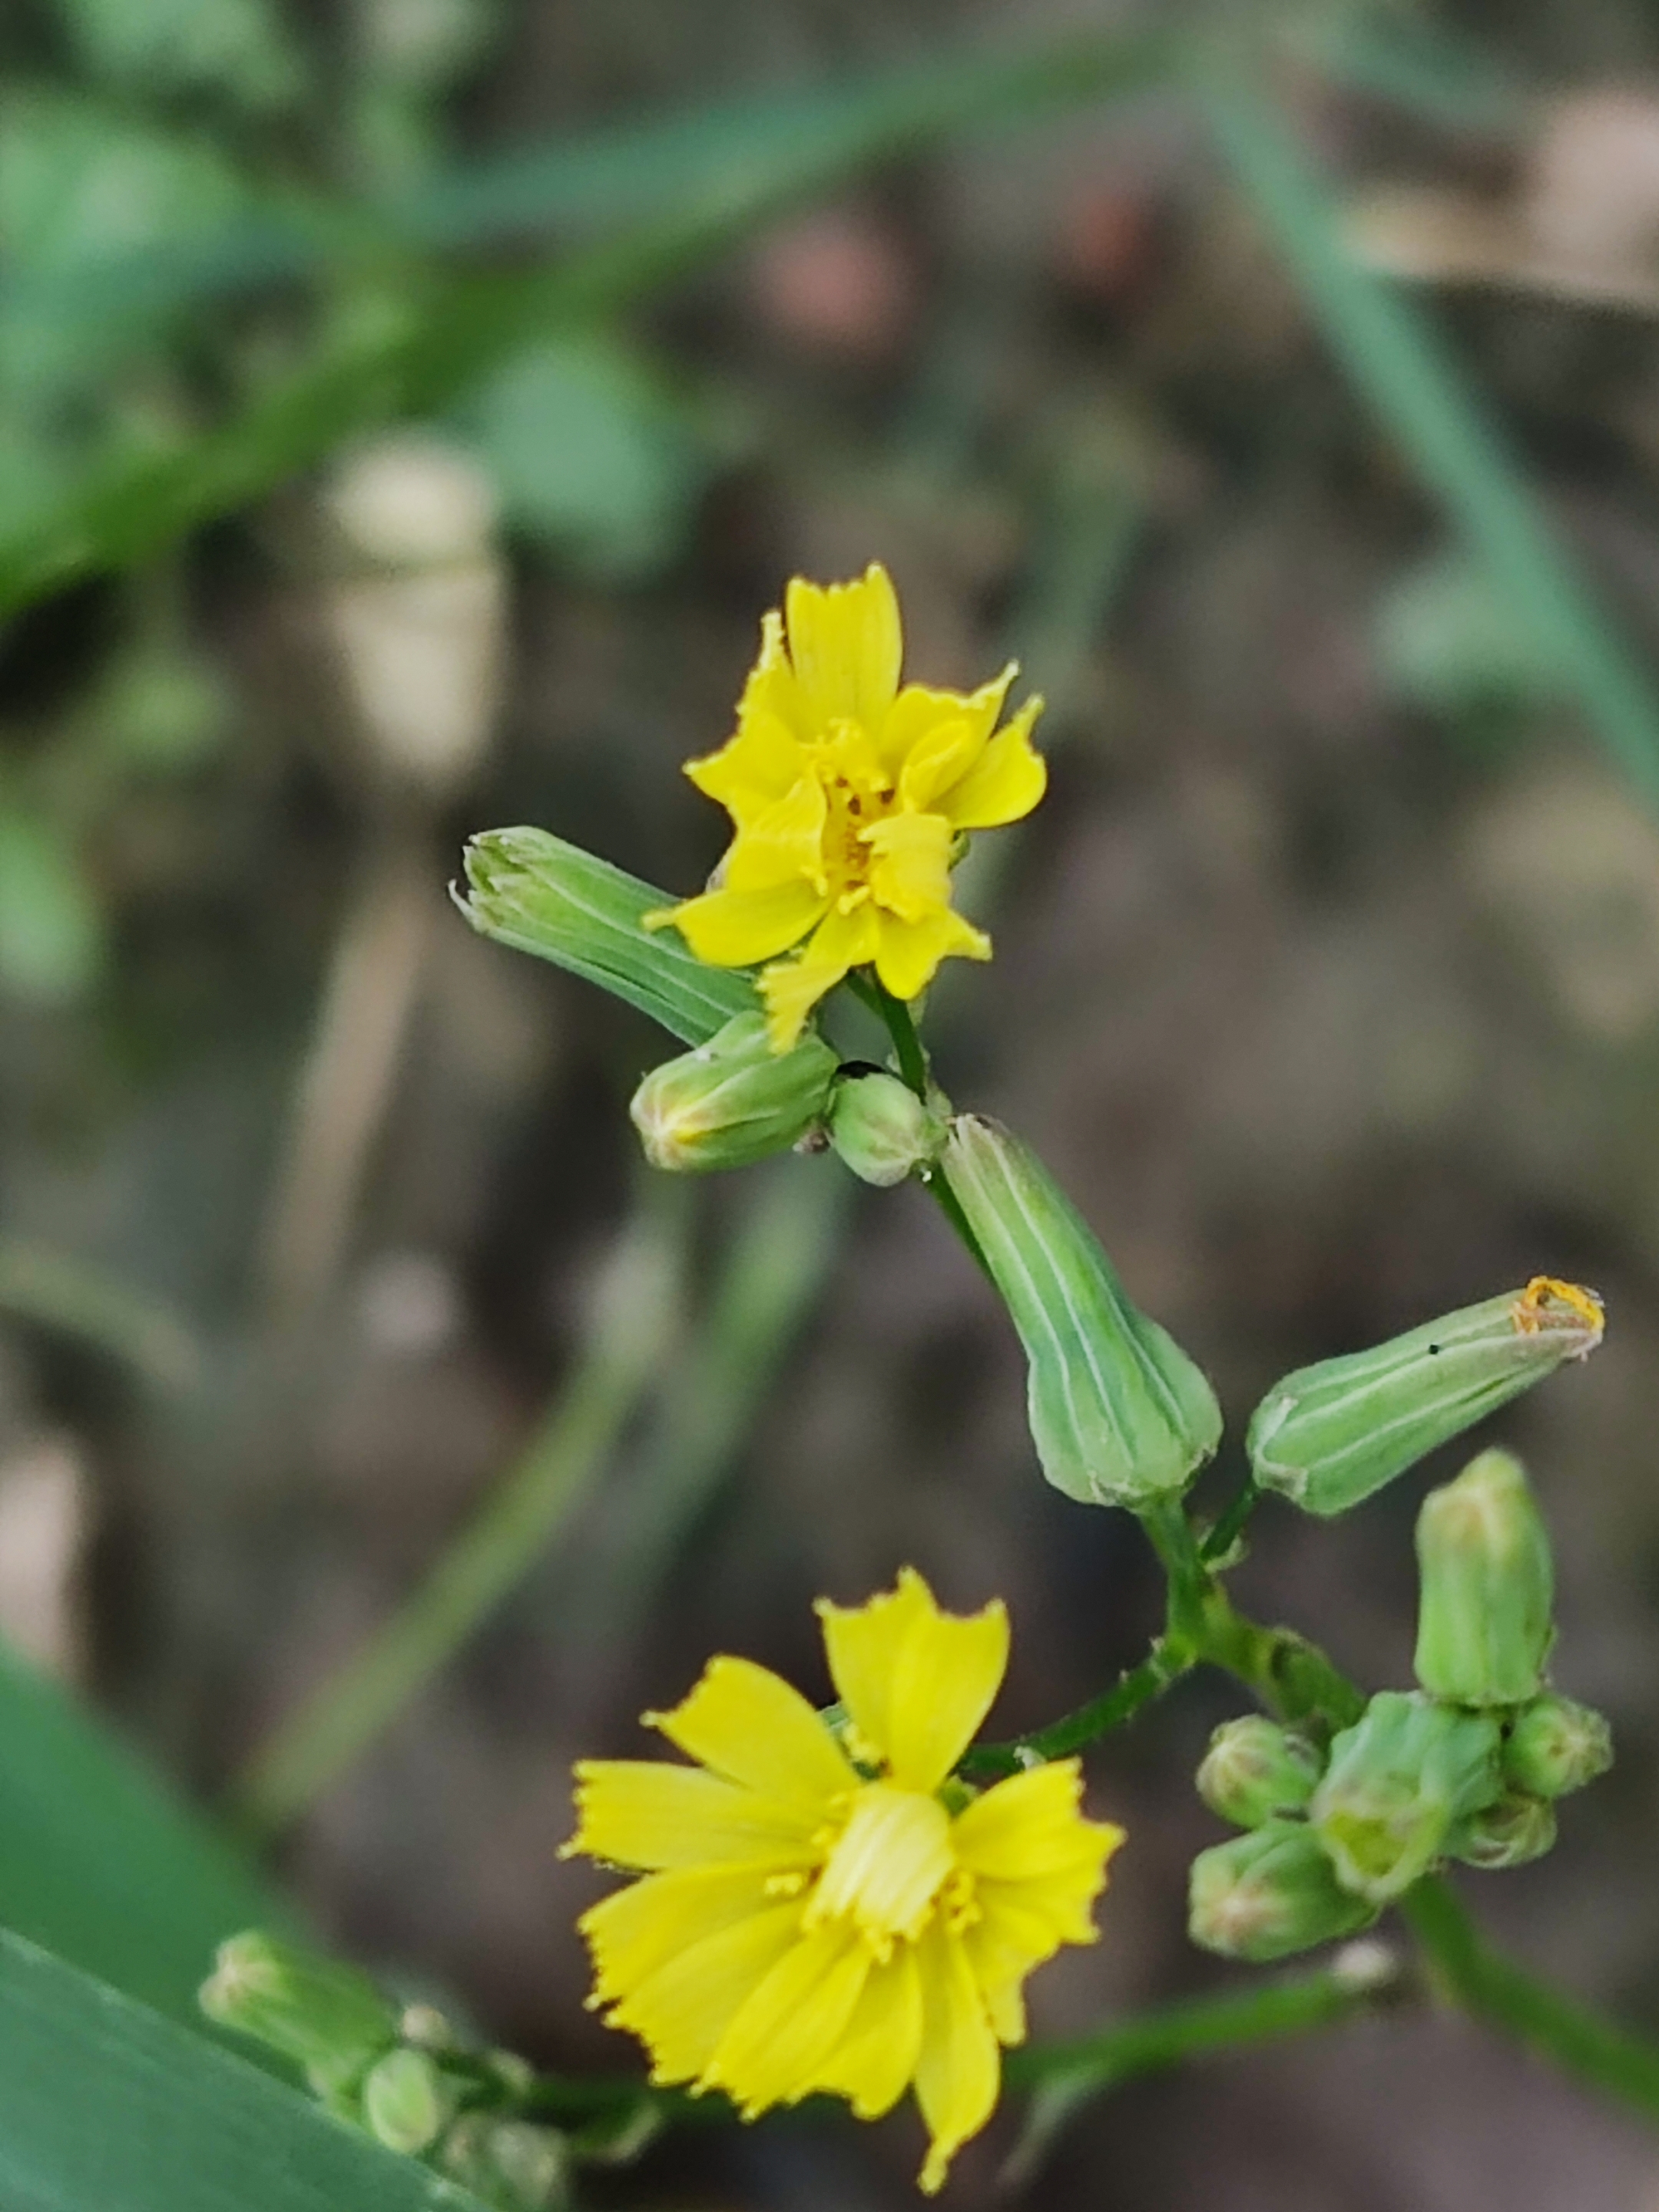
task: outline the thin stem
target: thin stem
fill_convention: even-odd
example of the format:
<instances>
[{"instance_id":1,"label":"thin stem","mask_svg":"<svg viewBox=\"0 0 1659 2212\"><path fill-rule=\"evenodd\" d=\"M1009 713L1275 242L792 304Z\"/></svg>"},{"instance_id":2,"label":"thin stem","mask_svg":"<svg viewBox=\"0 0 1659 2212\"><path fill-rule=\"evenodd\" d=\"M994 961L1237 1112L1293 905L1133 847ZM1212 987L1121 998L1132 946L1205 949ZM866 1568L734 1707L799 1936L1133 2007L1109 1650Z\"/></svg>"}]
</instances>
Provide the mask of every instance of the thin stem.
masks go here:
<instances>
[{"instance_id":1,"label":"thin stem","mask_svg":"<svg viewBox=\"0 0 1659 2212\"><path fill-rule=\"evenodd\" d=\"M1253 1474L1249 1474L1212 1528L1201 1545L1201 1557L1206 1564L1223 1559L1231 1550L1250 1518L1261 1494Z\"/></svg>"},{"instance_id":2,"label":"thin stem","mask_svg":"<svg viewBox=\"0 0 1659 2212\"><path fill-rule=\"evenodd\" d=\"M959 1772L973 1782L995 1780L1045 1761L1072 1755L1133 1718L1143 1707L1190 1671L1197 1661L1190 1650L1162 1637L1137 1666L1125 1671L1108 1690L1047 1727L1004 1743L981 1745L971 1749L960 1763Z\"/></svg>"},{"instance_id":3,"label":"thin stem","mask_svg":"<svg viewBox=\"0 0 1659 2212\"><path fill-rule=\"evenodd\" d=\"M1564 2072L1653 2120L1659 2120L1659 2045L1597 2016L1488 1948L1456 1893L1443 1879L1431 1877L1418 1883L1401 1901L1401 1913L1428 1959L1435 1979L1446 1996L1470 2015L1486 2021L1556 2063Z\"/></svg>"},{"instance_id":4,"label":"thin stem","mask_svg":"<svg viewBox=\"0 0 1659 2212\"><path fill-rule=\"evenodd\" d=\"M894 1044L901 1078L919 1098L926 1099L929 1086L929 1073L927 1056L908 1005L890 994L873 972L868 976L866 1002L872 1005L885 1024Z\"/></svg>"},{"instance_id":5,"label":"thin stem","mask_svg":"<svg viewBox=\"0 0 1659 2212\"><path fill-rule=\"evenodd\" d=\"M578 1366L526 1454L402 1607L352 1661L326 1680L256 1753L235 1789L232 1810L244 1829L265 1840L281 1832L389 1725L472 1635L538 1558L587 1492L646 1389L673 1334L688 1225L679 1206L668 1216L653 1206L622 1237L599 1288L587 1343Z\"/></svg>"}]
</instances>

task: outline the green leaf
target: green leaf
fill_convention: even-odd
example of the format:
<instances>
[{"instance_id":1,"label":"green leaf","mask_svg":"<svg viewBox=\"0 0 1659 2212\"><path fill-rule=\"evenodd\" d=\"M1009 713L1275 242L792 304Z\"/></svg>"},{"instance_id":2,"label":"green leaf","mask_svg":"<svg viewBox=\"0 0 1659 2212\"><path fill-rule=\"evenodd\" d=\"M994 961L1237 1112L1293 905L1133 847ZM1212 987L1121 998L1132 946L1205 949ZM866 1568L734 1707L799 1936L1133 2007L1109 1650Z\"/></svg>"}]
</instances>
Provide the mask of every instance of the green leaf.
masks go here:
<instances>
[{"instance_id":1,"label":"green leaf","mask_svg":"<svg viewBox=\"0 0 1659 2212\"><path fill-rule=\"evenodd\" d=\"M690 416L636 351L607 333L592 332L544 342L513 357L483 386L461 418L462 428L498 487L508 521L556 546L581 570L606 582L639 576L672 555L683 536L708 466Z\"/></svg>"},{"instance_id":2,"label":"green leaf","mask_svg":"<svg viewBox=\"0 0 1659 2212\"><path fill-rule=\"evenodd\" d=\"M647 931L641 917L673 904L672 897L539 828L521 827L485 832L470 840L464 856L469 890L456 902L479 933L559 965L637 1006L690 1046L703 1044L737 1014L754 1012L758 1001L747 974L710 967L695 959L674 930Z\"/></svg>"},{"instance_id":3,"label":"green leaf","mask_svg":"<svg viewBox=\"0 0 1659 2212\"><path fill-rule=\"evenodd\" d=\"M404 416L441 410L489 370L533 340L592 323L709 261L773 217L871 167L975 125L1145 84L1168 60L1168 39L1121 34L1068 39L1031 49L939 64L833 94L819 94L817 122L766 131L755 144L690 167L666 162L648 199L652 220L550 270L433 280L392 312L253 400L239 417L164 456L110 462L52 512L0 535L0 615L80 577L145 558L192 528L234 511L319 459L345 437ZM664 140L710 125L707 113L611 140L565 204L595 199L613 222ZM172 280L129 261L108 270L117 301L149 301ZM377 241L337 210L316 226L359 258ZM254 240L255 258L268 274L281 259L267 227ZM80 312L109 313L82 284ZM206 256L222 275L228 249L222 238ZM453 211L458 233L473 218L462 205Z\"/></svg>"},{"instance_id":4,"label":"green leaf","mask_svg":"<svg viewBox=\"0 0 1659 2212\"><path fill-rule=\"evenodd\" d=\"M55 823L41 816L0 805L0 988L43 1003L59 1003L80 997L98 981L106 951L101 918L76 855Z\"/></svg>"},{"instance_id":5,"label":"green leaf","mask_svg":"<svg viewBox=\"0 0 1659 2212\"><path fill-rule=\"evenodd\" d=\"M290 102L304 85L299 60L268 0L57 0L57 9L87 70L119 88L145 98L199 92L220 93L250 108L269 108Z\"/></svg>"},{"instance_id":6,"label":"green leaf","mask_svg":"<svg viewBox=\"0 0 1659 2212\"><path fill-rule=\"evenodd\" d=\"M231 1850L178 1805L154 1776L50 1682L0 1645L0 1921L136 1997L183 2021L198 2021L194 1996L220 1940L251 1924L284 1926L289 1920ZM9 2128L0 2118L0 2173ZM15 2200L0 2186L0 2203L11 2212ZM87 2197L104 2212L106 2198Z\"/></svg>"},{"instance_id":7,"label":"green leaf","mask_svg":"<svg viewBox=\"0 0 1659 2212\"><path fill-rule=\"evenodd\" d=\"M21 1939L0 1935L0 2201L9 2212L482 2212L477 2198L331 2118L310 2100Z\"/></svg>"}]
</instances>

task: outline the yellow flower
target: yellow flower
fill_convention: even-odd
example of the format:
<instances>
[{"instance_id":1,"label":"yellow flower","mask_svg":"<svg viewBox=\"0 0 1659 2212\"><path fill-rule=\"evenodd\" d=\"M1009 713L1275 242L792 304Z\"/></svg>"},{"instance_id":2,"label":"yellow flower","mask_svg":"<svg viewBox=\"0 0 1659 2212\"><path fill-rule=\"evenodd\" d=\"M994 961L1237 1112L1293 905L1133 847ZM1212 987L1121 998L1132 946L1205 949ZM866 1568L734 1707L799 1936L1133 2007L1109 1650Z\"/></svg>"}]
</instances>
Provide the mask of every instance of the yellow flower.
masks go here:
<instances>
[{"instance_id":1,"label":"yellow flower","mask_svg":"<svg viewBox=\"0 0 1659 2212\"><path fill-rule=\"evenodd\" d=\"M699 1764L592 1760L577 1765L579 1832L566 1847L645 1875L592 1907L579 1923L595 1962L592 2004L649 2047L653 2081L725 2090L747 2118L819 2091L846 2096L859 2118L879 2118L913 2082L931 2141L920 2185L929 2194L940 2187L952 2154L989 2118L1000 2088L1000 2047L1024 2038L1023 1981L1063 1944L1095 1941L1091 1910L1122 1832L1082 1818L1079 1761L1055 1762L1024 1771L976 1796L948 1778L988 1712L1007 1664L1008 1618L1000 1601L968 1619L941 1613L921 1575L907 1568L893 1589L853 1610L819 1603L830 1671L848 1718L840 1743L802 1695L766 1668L737 1657L715 1657L680 1706L646 1719Z\"/></svg>"},{"instance_id":2,"label":"yellow flower","mask_svg":"<svg viewBox=\"0 0 1659 2212\"><path fill-rule=\"evenodd\" d=\"M872 563L861 580L823 588L797 578L788 585L785 612L765 615L760 654L739 702L737 732L719 751L686 765L690 781L730 813L736 832L710 891L646 918L648 927L674 922L698 958L721 968L769 963L759 980L775 1050L792 1045L813 1005L855 967L872 963L885 988L904 1001L919 995L945 957L990 957L990 940L951 908L950 870L961 833L1010 823L1031 811L1044 793L1047 769L1029 741L1042 702L1032 698L1000 732L995 726L1016 666L969 696L899 683L902 641L897 601L885 569Z\"/></svg>"}]
</instances>

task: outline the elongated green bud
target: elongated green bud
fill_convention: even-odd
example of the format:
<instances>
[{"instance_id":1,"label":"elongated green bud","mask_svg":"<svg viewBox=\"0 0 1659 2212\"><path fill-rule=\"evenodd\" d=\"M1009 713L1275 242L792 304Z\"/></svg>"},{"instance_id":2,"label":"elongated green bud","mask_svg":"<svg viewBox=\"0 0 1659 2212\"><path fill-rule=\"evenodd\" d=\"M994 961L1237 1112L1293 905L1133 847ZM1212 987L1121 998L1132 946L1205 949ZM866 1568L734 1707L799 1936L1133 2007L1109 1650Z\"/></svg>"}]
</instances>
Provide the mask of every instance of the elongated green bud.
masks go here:
<instances>
[{"instance_id":1,"label":"elongated green bud","mask_svg":"<svg viewBox=\"0 0 1659 2212\"><path fill-rule=\"evenodd\" d=\"M1455 1825L1492 1802L1499 1793L1499 1724L1486 1716L1463 1712L1412 1693L1387 1692L1374 1695L1360 1721L1333 1739L1328 1769L1309 1807L1310 1820L1344 1887L1376 1906L1402 1893L1443 1855Z\"/></svg>"},{"instance_id":2,"label":"elongated green bud","mask_svg":"<svg viewBox=\"0 0 1659 2212\"><path fill-rule=\"evenodd\" d=\"M256 1929L228 1938L217 1950L214 1971L198 1995L202 2008L214 2021L249 2036L303 2065L313 2087L325 2094L353 2081L397 2040L397 2015L369 1978L350 1966L310 1954Z\"/></svg>"},{"instance_id":3,"label":"elongated green bud","mask_svg":"<svg viewBox=\"0 0 1659 2212\"><path fill-rule=\"evenodd\" d=\"M1611 1731L1607 1719L1589 1707L1553 1693L1545 1693L1517 1714L1503 1750L1503 1768L1506 1780L1516 1789L1550 1800L1583 1788L1612 1767L1613 1755Z\"/></svg>"},{"instance_id":4,"label":"elongated green bud","mask_svg":"<svg viewBox=\"0 0 1659 2212\"><path fill-rule=\"evenodd\" d=\"M1422 1686L1439 1699L1480 1707L1522 1704L1537 1695L1552 1636L1553 1572L1549 1539L1519 1462L1507 1452L1493 1449L1480 1454L1455 1481L1430 1492L1419 1514L1416 1540L1421 1583L1414 1670Z\"/></svg>"},{"instance_id":5,"label":"elongated green bud","mask_svg":"<svg viewBox=\"0 0 1659 2212\"><path fill-rule=\"evenodd\" d=\"M418 2156L429 2148L453 2114L457 2098L430 2055L418 2049L401 2048L386 2054L373 2064L362 2086L362 2110L366 2127L386 2146L405 2155Z\"/></svg>"},{"instance_id":6,"label":"elongated green bud","mask_svg":"<svg viewBox=\"0 0 1659 2212\"><path fill-rule=\"evenodd\" d=\"M652 1071L640 1084L630 1103L630 1114L651 1164L671 1172L696 1172L744 1166L791 1146L822 1121L838 1063L835 1053L811 1030L787 1054L774 1054L768 1042L765 1015L757 1011L738 1015L704 1043Z\"/></svg>"},{"instance_id":7,"label":"elongated green bud","mask_svg":"<svg viewBox=\"0 0 1659 2212\"><path fill-rule=\"evenodd\" d=\"M877 1187L892 1187L937 1158L947 1133L949 1105L938 1092L927 1103L896 1076L878 1067L854 1065L841 1069L832 1095L827 1125L832 1148L857 1177Z\"/></svg>"},{"instance_id":8,"label":"elongated green bud","mask_svg":"<svg viewBox=\"0 0 1659 2212\"><path fill-rule=\"evenodd\" d=\"M1541 1276L1526 1287L1446 1316L1367 1351L1326 1360L1287 1375L1262 1400L1251 1419L1246 1442L1256 1480L1311 1513L1327 1516L1342 1512L1375 1492L1427 1454L1571 1358L1586 1357L1601 1340L1605 1316L1593 1292Z\"/></svg>"},{"instance_id":9,"label":"elongated green bud","mask_svg":"<svg viewBox=\"0 0 1659 2212\"><path fill-rule=\"evenodd\" d=\"M1255 1962L1270 1961L1358 1931L1376 1919L1377 1908L1340 1885L1329 1859L1312 1831L1299 1820L1275 1820L1252 1832L1201 1852L1193 1863L1189 1881L1188 1933L1194 1943L1224 1956Z\"/></svg>"},{"instance_id":10,"label":"elongated green bud","mask_svg":"<svg viewBox=\"0 0 1659 2212\"><path fill-rule=\"evenodd\" d=\"M1252 1714L1224 1723L1215 1730L1196 1777L1198 1793L1217 1815L1242 1828L1257 1828L1276 1815L1300 1811L1310 1799L1322 1771L1322 1759L1309 1740L1262 1716Z\"/></svg>"},{"instance_id":11,"label":"elongated green bud","mask_svg":"<svg viewBox=\"0 0 1659 2212\"><path fill-rule=\"evenodd\" d=\"M954 1120L939 1166L975 1235L1024 1346L1028 1363L1028 1414L1039 1458L1048 1482L1076 1500L1141 1509L1182 1492L1219 1443L1221 1409L1205 1376L1165 1331L1135 1309L1091 1231L1030 1150L996 1122L968 1115Z\"/></svg>"},{"instance_id":12,"label":"elongated green bud","mask_svg":"<svg viewBox=\"0 0 1659 2212\"><path fill-rule=\"evenodd\" d=\"M736 1015L756 1008L756 993L745 974L705 965L691 954L676 933L647 931L641 918L672 903L672 896L540 829L520 827L489 831L470 840L463 857L469 889L452 893L468 921L484 936L560 965L639 1008L689 1045L703 1043Z\"/></svg>"},{"instance_id":13,"label":"elongated green bud","mask_svg":"<svg viewBox=\"0 0 1659 2212\"><path fill-rule=\"evenodd\" d=\"M1525 1864L1547 1853L1556 1841L1557 1824L1553 1806L1547 1800L1517 1791L1508 1791L1490 1806L1474 1814L1455 1826L1448 1840L1448 1855L1464 1863L1486 1870L1502 1870Z\"/></svg>"}]
</instances>

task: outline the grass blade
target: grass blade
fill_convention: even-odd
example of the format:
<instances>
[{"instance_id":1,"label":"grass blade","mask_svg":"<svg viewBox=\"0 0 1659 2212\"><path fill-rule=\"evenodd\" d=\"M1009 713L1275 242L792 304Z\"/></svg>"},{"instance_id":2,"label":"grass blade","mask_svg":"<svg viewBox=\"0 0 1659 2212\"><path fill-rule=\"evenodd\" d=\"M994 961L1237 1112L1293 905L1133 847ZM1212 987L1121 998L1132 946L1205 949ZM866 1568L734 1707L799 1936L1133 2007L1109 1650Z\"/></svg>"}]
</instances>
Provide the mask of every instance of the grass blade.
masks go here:
<instances>
[{"instance_id":1,"label":"grass blade","mask_svg":"<svg viewBox=\"0 0 1659 2212\"><path fill-rule=\"evenodd\" d=\"M1271 100L1236 72L1225 77L1211 69L1200 82L1218 137L1347 375L1482 560L1568 693L1649 803L1659 804L1659 712L1646 672L1606 618L1525 475L1425 313L1412 301L1362 267L1346 251L1331 213L1328 193L1295 143L1290 127Z\"/></svg>"},{"instance_id":2,"label":"grass blade","mask_svg":"<svg viewBox=\"0 0 1659 2212\"><path fill-rule=\"evenodd\" d=\"M0 2201L9 2212L483 2212L477 2199L332 2119L307 2098L18 1937L0 1934Z\"/></svg>"}]
</instances>

